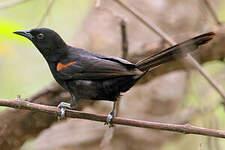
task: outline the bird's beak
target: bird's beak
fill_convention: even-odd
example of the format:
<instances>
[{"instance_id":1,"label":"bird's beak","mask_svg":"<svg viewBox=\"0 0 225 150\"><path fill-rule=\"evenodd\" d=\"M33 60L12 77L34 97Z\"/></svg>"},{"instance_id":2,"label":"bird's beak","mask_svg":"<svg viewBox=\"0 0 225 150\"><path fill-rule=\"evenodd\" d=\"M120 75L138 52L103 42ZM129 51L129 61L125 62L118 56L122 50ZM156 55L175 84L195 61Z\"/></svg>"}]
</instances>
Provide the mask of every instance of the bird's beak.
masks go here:
<instances>
[{"instance_id":1,"label":"bird's beak","mask_svg":"<svg viewBox=\"0 0 225 150\"><path fill-rule=\"evenodd\" d=\"M29 32L31 31L25 30L23 31L16 31L12 33L14 33L25 37L31 40L33 37L31 33Z\"/></svg>"}]
</instances>

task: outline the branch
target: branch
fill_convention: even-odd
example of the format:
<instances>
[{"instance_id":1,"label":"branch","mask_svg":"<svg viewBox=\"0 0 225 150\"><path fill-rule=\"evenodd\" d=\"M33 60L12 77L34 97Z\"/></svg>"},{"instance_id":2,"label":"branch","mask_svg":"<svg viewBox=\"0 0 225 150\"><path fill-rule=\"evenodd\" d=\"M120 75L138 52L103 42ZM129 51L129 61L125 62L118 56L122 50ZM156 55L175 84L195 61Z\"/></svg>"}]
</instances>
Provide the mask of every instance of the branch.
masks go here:
<instances>
[{"instance_id":1,"label":"branch","mask_svg":"<svg viewBox=\"0 0 225 150\"><path fill-rule=\"evenodd\" d=\"M119 23L121 31L121 42L122 54L122 58L127 60L128 56L128 49L129 43L128 45L127 35L126 22L124 18L120 17L119 19ZM117 99L116 104L116 113L115 117L116 116L119 114L119 110L120 106L121 97Z\"/></svg>"},{"instance_id":2,"label":"branch","mask_svg":"<svg viewBox=\"0 0 225 150\"><path fill-rule=\"evenodd\" d=\"M122 57L123 59L127 59L128 55L128 46L129 46L127 38L126 25L126 21L123 19L121 19L120 22L121 33L121 37L122 41L121 40L122 46L122 50L123 54L122 52Z\"/></svg>"},{"instance_id":3,"label":"branch","mask_svg":"<svg viewBox=\"0 0 225 150\"><path fill-rule=\"evenodd\" d=\"M222 26L222 24L219 19L217 15L216 11L212 5L209 1L210 0L204 0L204 2L210 12L212 16L212 17L216 23L216 24L220 26L221 24Z\"/></svg>"},{"instance_id":4,"label":"branch","mask_svg":"<svg viewBox=\"0 0 225 150\"><path fill-rule=\"evenodd\" d=\"M57 121L57 117L50 115L47 113L28 111L23 111L16 109L8 109L0 112L0 145L0 149L3 150L7 150L11 149L15 150L19 150L21 146L27 140L31 138L35 137L43 130L47 128ZM30 102L36 103L40 103L45 105L49 105L56 106L62 101L69 101L70 99L70 95L65 93L63 89L58 84L54 82L32 96L32 97L28 98Z\"/></svg>"},{"instance_id":5,"label":"branch","mask_svg":"<svg viewBox=\"0 0 225 150\"><path fill-rule=\"evenodd\" d=\"M142 23L151 30L153 31L168 43L171 45L176 45L177 43L167 34L161 30L158 26L148 19L139 13L136 9L129 6L122 1L120 0L113 0L116 2L122 7L132 14L133 15ZM224 100L225 102L225 93L223 89L201 66L190 54L187 54L187 58L189 59L192 64L201 74L212 86L221 96Z\"/></svg>"},{"instance_id":6,"label":"branch","mask_svg":"<svg viewBox=\"0 0 225 150\"><path fill-rule=\"evenodd\" d=\"M46 11L42 17L40 22L39 23L37 27L39 27L43 24L50 12L55 2L55 0L51 0L48 6Z\"/></svg>"},{"instance_id":7,"label":"branch","mask_svg":"<svg viewBox=\"0 0 225 150\"><path fill-rule=\"evenodd\" d=\"M125 125L135 127L146 128L162 130L171 131L186 134L194 134L207 136L211 136L221 138L225 138L225 131L221 130L212 129L204 128L193 126L188 124L184 125L169 124L163 123L145 121L130 119L123 118L119 117L115 117L112 121L113 124ZM44 112L50 114L56 115L60 115L61 113L60 109L57 108L57 107L38 104L27 102L29 101L17 100L7 100L1 99L0 102L0 106L5 106L19 109L30 110L35 112L39 111L40 112ZM94 121L105 122L107 116L103 115L87 113L73 110L67 110L66 112L66 116L72 118L76 118L90 120Z\"/></svg>"}]
</instances>

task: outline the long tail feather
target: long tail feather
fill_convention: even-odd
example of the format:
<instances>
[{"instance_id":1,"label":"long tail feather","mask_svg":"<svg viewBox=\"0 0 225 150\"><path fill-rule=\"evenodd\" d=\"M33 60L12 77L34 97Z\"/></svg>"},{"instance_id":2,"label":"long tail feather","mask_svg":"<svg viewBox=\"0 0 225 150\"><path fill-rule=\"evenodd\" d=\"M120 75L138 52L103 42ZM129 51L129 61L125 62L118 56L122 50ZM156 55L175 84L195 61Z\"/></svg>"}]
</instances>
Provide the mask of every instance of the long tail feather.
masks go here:
<instances>
[{"instance_id":1,"label":"long tail feather","mask_svg":"<svg viewBox=\"0 0 225 150\"><path fill-rule=\"evenodd\" d=\"M184 57L186 54L195 50L201 45L202 45L208 42L215 37L215 33L211 32L208 33L206 33L193 38L185 41L179 44L175 45L160 52L156 54L143 59L136 63L137 68L138 68L143 71L147 70L148 69L154 68L162 64L173 60L176 58Z\"/></svg>"}]
</instances>

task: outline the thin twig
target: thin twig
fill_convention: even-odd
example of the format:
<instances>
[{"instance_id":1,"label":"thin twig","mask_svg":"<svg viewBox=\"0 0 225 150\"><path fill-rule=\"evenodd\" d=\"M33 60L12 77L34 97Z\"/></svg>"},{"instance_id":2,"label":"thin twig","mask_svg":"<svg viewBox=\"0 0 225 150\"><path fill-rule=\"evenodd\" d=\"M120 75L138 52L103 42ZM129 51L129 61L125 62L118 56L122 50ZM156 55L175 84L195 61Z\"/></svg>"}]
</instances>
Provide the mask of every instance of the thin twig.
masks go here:
<instances>
[{"instance_id":1,"label":"thin twig","mask_svg":"<svg viewBox=\"0 0 225 150\"><path fill-rule=\"evenodd\" d=\"M122 41L121 39L122 56L123 59L127 59L128 57L128 44L127 37L126 26L126 22L123 18L119 17L119 21L121 32L121 37ZM116 107L115 116L118 116L119 113L120 103L122 97L119 97L115 103Z\"/></svg>"},{"instance_id":2,"label":"thin twig","mask_svg":"<svg viewBox=\"0 0 225 150\"><path fill-rule=\"evenodd\" d=\"M209 1L210 0L204 0L204 2L211 14L213 18L217 24L217 25L221 26L219 25L223 25L222 24L219 19L217 15L216 11L212 5Z\"/></svg>"},{"instance_id":3,"label":"thin twig","mask_svg":"<svg viewBox=\"0 0 225 150\"><path fill-rule=\"evenodd\" d=\"M126 22L124 18L114 12L110 11L108 12L111 12L114 17L118 18L119 22L121 37L121 41L122 57L123 59L127 59L128 55L128 45L126 29ZM102 140L101 141L100 147L102 147L104 149L109 146L110 146L110 143L114 135L115 131L115 126L114 124L113 128L109 128L108 131L107 129ZM115 117L118 117L120 108L121 98L123 97L119 97L114 103L115 107L114 113ZM95 7L99 9L101 7ZM107 10L106 8L105 10Z\"/></svg>"},{"instance_id":4,"label":"thin twig","mask_svg":"<svg viewBox=\"0 0 225 150\"><path fill-rule=\"evenodd\" d=\"M123 19L121 19L120 24L121 32L121 36L122 42L121 40L122 44L122 53L123 51L122 56L123 59L127 59L128 57L128 42L127 38L126 25L126 21Z\"/></svg>"},{"instance_id":5,"label":"thin twig","mask_svg":"<svg viewBox=\"0 0 225 150\"><path fill-rule=\"evenodd\" d=\"M147 27L151 30L153 31L163 39L169 43L170 45L174 45L177 44L169 35L164 32L155 24L150 20L145 17L141 14L134 8L129 6L122 1L120 0L113 0L116 2L125 9L132 14L141 22ZM223 89L201 66L190 54L187 54L187 58L191 61L193 65L202 75L216 90L221 96L224 100L225 102L225 93Z\"/></svg>"},{"instance_id":6,"label":"thin twig","mask_svg":"<svg viewBox=\"0 0 225 150\"><path fill-rule=\"evenodd\" d=\"M113 124L125 125L127 126L145 128L163 130L169 131L186 134L194 134L198 135L211 136L221 138L225 138L225 132L224 130L220 130L204 128L193 126L188 124L184 125L180 125L163 123L154 122L138 120L123 118L119 117L115 117L112 121ZM17 100L8 100L0 99L0 106L5 106L20 109L42 112L55 115L60 115L61 113L60 109L56 108L58 107L44 105L33 103L27 102L29 101ZM105 121L107 117L106 115L101 115L97 114L87 113L79 111L71 110L67 110L66 112L66 116L70 118L76 118L89 120L101 122L105 122Z\"/></svg>"},{"instance_id":7,"label":"thin twig","mask_svg":"<svg viewBox=\"0 0 225 150\"><path fill-rule=\"evenodd\" d=\"M122 41L121 39L122 56L123 59L127 59L128 57L128 47L129 43L128 45L127 34L126 21L122 18L120 16L119 20L120 19L119 23L120 25L121 33L121 37ZM120 103L122 97L120 97L116 102L116 117L119 113Z\"/></svg>"},{"instance_id":8,"label":"thin twig","mask_svg":"<svg viewBox=\"0 0 225 150\"><path fill-rule=\"evenodd\" d=\"M9 0L11 1L1 2L0 5L0 9L6 8L17 5L18 4L23 3L29 0Z\"/></svg>"},{"instance_id":9,"label":"thin twig","mask_svg":"<svg viewBox=\"0 0 225 150\"><path fill-rule=\"evenodd\" d=\"M55 2L55 0L51 0L48 6L46 11L42 17L40 22L39 23L37 27L40 27L42 24L43 26L43 24L50 12Z\"/></svg>"}]
</instances>

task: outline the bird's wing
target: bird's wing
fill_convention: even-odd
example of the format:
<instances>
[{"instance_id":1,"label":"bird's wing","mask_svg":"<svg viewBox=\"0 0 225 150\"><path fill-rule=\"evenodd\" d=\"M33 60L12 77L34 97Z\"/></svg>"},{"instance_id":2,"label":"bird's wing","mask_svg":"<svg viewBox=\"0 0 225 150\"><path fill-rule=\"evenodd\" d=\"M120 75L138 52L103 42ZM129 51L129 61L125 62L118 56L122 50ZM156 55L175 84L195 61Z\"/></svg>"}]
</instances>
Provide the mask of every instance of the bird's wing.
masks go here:
<instances>
[{"instance_id":1,"label":"bird's wing","mask_svg":"<svg viewBox=\"0 0 225 150\"><path fill-rule=\"evenodd\" d=\"M77 56L73 58L73 60L68 62L64 63L58 62L57 67L58 77L64 80L74 79L77 80L88 80L95 79L93 80L106 79L124 76L131 76L140 75L141 71L138 70L135 65L125 60L115 57L110 57L99 55L94 55L80 54L79 57Z\"/></svg>"}]
</instances>

